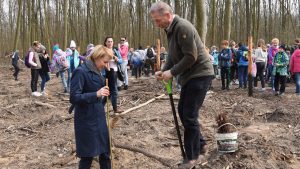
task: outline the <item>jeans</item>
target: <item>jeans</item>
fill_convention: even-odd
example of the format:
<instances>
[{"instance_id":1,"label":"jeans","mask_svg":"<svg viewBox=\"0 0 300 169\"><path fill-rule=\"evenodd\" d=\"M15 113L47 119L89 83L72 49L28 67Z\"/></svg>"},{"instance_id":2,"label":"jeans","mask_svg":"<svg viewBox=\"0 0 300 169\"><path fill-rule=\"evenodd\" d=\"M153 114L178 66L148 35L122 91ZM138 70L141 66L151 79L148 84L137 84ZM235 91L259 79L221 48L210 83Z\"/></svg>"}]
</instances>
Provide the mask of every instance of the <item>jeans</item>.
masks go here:
<instances>
[{"instance_id":1,"label":"jeans","mask_svg":"<svg viewBox=\"0 0 300 169\"><path fill-rule=\"evenodd\" d=\"M70 89L71 81L72 73L70 69L67 69L68 76L67 79L67 85L68 89Z\"/></svg>"},{"instance_id":2,"label":"jeans","mask_svg":"<svg viewBox=\"0 0 300 169\"><path fill-rule=\"evenodd\" d=\"M247 86L247 82L248 70L248 66L239 66L238 69L239 74L238 72L239 80L239 87L243 87L243 85L245 89Z\"/></svg>"},{"instance_id":3,"label":"jeans","mask_svg":"<svg viewBox=\"0 0 300 169\"><path fill-rule=\"evenodd\" d=\"M125 86L128 86L128 71L127 70L128 60L123 60L122 64L121 65L122 70L124 73L124 82Z\"/></svg>"},{"instance_id":4,"label":"jeans","mask_svg":"<svg viewBox=\"0 0 300 169\"><path fill-rule=\"evenodd\" d=\"M68 75L67 73L68 77L68 81L69 81L69 68L68 70L65 70L59 72L62 82L63 86L65 90L68 88L68 82L66 80L65 76L65 72L67 71Z\"/></svg>"},{"instance_id":5,"label":"jeans","mask_svg":"<svg viewBox=\"0 0 300 169\"><path fill-rule=\"evenodd\" d=\"M273 70L273 65L269 64L268 63L267 70L268 74L267 75L267 80L269 81L271 77L271 81L268 83L271 84L272 88L274 88L274 75L272 74Z\"/></svg>"},{"instance_id":6,"label":"jeans","mask_svg":"<svg viewBox=\"0 0 300 169\"><path fill-rule=\"evenodd\" d=\"M265 67L265 63L263 62L258 62L256 63L257 69L257 73L255 78L254 79L254 87L257 87L258 83L258 76L261 82L261 87L264 88L265 88L265 81L264 77Z\"/></svg>"},{"instance_id":7,"label":"jeans","mask_svg":"<svg viewBox=\"0 0 300 169\"><path fill-rule=\"evenodd\" d=\"M278 73L276 73L274 81L274 85L275 91L276 92L280 91L280 93L284 93L285 92L286 82L286 78L287 80L286 76L282 76ZM279 83L280 85L280 90L279 87Z\"/></svg>"},{"instance_id":8,"label":"jeans","mask_svg":"<svg viewBox=\"0 0 300 169\"><path fill-rule=\"evenodd\" d=\"M31 69L31 88L32 92L36 92L37 90L37 86L39 74L39 69Z\"/></svg>"},{"instance_id":9,"label":"jeans","mask_svg":"<svg viewBox=\"0 0 300 169\"><path fill-rule=\"evenodd\" d=\"M99 164L101 169L111 169L111 161L108 153L104 153L99 156ZM93 162L93 157L81 157L79 164L79 169L89 169L91 168L92 160Z\"/></svg>"},{"instance_id":10,"label":"jeans","mask_svg":"<svg viewBox=\"0 0 300 169\"><path fill-rule=\"evenodd\" d=\"M112 105L114 111L117 110L117 99L118 95L117 82L117 72L112 69L109 69L111 70L107 73L108 83L109 88L110 92L110 98Z\"/></svg>"},{"instance_id":11,"label":"jeans","mask_svg":"<svg viewBox=\"0 0 300 169\"><path fill-rule=\"evenodd\" d=\"M184 127L184 146L185 150L188 160L193 160L198 158L203 147L206 144L200 131L200 125L198 120L199 114L199 110L201 107L205 98L207 92L212 79L213 78L209 76L205 77L195 78L190 80L182 87L178 106L178 110L179 116Z\"/></svg>"},{"instance_id":12,"label":"jeans","mask_svg":"<svg viewBox=\"0 0 300 169\"><path fill-rule=\"evenodd\" d=\"M146 59L144 66L144 71L146 72L144 72L146 76L149 76L150 70L151 67L152 76L153 75L155 74L154 66L155 60L153 59Z\"/></svg>"},{"instance_id":13,"label":"jeans","mask_svg":"<svg viewBox=\"0 0 300 169\"><path fill-rule=\"evenodd\" d=\"M12 64L14 68L14 71L13 76L15 77L16 81L20 70L20 69L18 65L19 64Z\"/></svg>"},{"instance_id":14,"label":"jeans","mask_svg":"<svg viewBox=\"0 0 300 169\"><path fill-rule=\"evenodd\" d=\"M233 81L233 80L238 79L238 66L235 64L233 64L230 68L230 80Z\"/></svg>"},{"instance_id":15,"label":"jeans","mask_svg":"<svg viewBox=\"0 0 300 169\"><path fill-rule=\"evenodd\" d=\"M218 69L218 65L213 65L214 70L214 74L215 76L219 75Z\"/></svg>"},{"instance_id":16,"label":"jeans","mask_svg":"<svg viewBox=\"0 0 300 169\"><path fill-rule=\"evenodd\" d=\"M222 85L222 89L225 89L225 78L226 80L226 87L229 88L230 82L230 68L224 67L222 67L221 70L221 77Z\"/></svg>"},{"instance_id":17,"label":"jeans","mask_svg":"<svg viewBox=\"0 0 300 169\"><path fill-rule=\"evenodd\" d=\"M41 72L39 73L42 80L41 83L41 91L42 93L45 89L46 81L47 83L50 79L49 73L47 72L43 72L39 71Z\"/></svg>"},{"instance_id":18,"label":"jeans","mask_svg":"<svg viewBox=\"0 0 300 169\"><path fill-rule=\"evenodd\" d=\"M135 76L136 78L141 77L141 73L142 69L141 65L133 65L132 76Z\"/></svg>"},{"instance_id":19,"label":"jeans","mask_svg":"<svg viewBox=\"0 0 300 169\"><path fill-rule=\"evenodd\" d=\"M296 73L295 72L295 77L296 89L296 93L299 94L300 94L300 72Z\"/></svg>"}]
</instances>

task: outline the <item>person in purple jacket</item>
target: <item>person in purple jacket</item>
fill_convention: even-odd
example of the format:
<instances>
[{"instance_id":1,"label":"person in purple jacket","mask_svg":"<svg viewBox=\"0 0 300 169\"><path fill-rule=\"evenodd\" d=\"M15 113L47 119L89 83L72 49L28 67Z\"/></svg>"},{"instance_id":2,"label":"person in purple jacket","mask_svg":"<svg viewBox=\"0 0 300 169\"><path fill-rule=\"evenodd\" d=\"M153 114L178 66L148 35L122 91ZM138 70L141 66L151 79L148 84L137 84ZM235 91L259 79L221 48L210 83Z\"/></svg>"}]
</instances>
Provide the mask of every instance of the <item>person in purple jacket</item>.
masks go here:
<instances>
[{"instance_id":1,"label":"person in purple jacket","mask_svg":"<svg viewBox=\"0 0 300 169\"><path fill-rule=\"evenodd\" d=\"M274 57L277 53L279 49L279 40L278 38L274 38L273 40L272 38L272 42L271 45L268 50L268 54L267 69L267 81L269 81L269 86L273 88L271 89L274 89L274 76L272 75L273 67L273 59ZM271 81L270 79L271 77Z\"/></svg>"}]
</instances>

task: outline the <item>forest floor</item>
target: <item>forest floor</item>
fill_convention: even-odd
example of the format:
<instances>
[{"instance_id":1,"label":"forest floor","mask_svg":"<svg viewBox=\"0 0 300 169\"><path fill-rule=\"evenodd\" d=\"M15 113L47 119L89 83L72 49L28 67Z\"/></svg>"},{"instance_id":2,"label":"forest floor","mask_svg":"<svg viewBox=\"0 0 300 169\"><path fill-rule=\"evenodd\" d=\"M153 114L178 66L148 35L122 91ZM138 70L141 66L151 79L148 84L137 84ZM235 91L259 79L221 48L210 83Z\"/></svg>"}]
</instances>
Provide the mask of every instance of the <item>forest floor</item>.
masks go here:
<instances>
[{"instance_id":1,"label":"forest floor","mask_svg":"<svg viewBox=\"0 0 300 169\"><path fill-rule=\"evenodd\" d=\"M287 93L284 97L274 97L270 90L263 93L255 92L253 97L247 97L247 90L240 90L220 91L220 81L214 79L214 93L207 95L203 106L200 111L200 120L203 134L209 146L209 152L206 158L206 162L196 168L209 169L300 169L300 98L294 95L294 84L288 84ZM10 169L20 168L28 169L77 168L79 159L75 157L75 142L74 137L73 114L68 114L69 96L62 93L62 86L59 78L53 76L47 87L48 96L36 98L30 95L30 70L22 66L19 81L13 80L11 67L9 61L1 61L0 73L0 169ZM174 165L180 161L181 157L173 121L170 104L167 95L141 108L121 116L113 129L113 141L115 145L113 150L115 169L158 169L171 168L167 165ZM130 85L129 90L120 92L119 100L121 107L125 110L143 103L164 93L163 86L152 77L138 79L130 78ZM219 113L227 111L231 122L237 127L239 135L238 139L239 150L232 154L221 155L217 153L217 147L215 138L216 128L215 116ZM124 146L137 148L161 158L161 162L140 153L124 149ZM95 161L92 168L100 168ZM175 105L178 101L178 96L175 95Z\"/></svg>"}]
</instances>

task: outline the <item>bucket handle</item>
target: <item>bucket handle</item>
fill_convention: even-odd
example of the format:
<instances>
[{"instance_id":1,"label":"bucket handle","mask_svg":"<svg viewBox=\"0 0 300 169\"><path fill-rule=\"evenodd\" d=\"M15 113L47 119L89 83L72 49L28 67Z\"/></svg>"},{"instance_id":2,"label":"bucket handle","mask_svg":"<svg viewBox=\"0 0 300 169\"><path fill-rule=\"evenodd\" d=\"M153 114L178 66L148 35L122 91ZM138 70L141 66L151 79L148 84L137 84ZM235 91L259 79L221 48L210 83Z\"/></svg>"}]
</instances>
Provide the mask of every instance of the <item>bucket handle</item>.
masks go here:
<instances>
[{"instance_id":1,"label":"bucket handle","mask_svg":"<svg viewBox=\"0 0 300 169\"><path fill-rule=\"evenodd\" d=\"M230 125L234 127L237 132L237 127L231 123L225 123L223 124L216 129L218 130L222 127L226 125Z\"/></svg>"}]
</instances>

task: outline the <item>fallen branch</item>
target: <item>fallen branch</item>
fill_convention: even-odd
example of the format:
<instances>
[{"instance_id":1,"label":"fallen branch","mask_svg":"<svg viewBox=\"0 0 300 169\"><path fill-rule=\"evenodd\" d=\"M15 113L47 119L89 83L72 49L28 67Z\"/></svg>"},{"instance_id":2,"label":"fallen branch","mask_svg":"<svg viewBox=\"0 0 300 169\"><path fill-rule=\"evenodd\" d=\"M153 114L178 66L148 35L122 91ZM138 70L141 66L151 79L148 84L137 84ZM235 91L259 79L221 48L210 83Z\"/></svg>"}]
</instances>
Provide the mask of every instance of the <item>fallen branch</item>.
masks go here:
<instances>
[{"instance_id":1,"label":"fallen branch","mask_svg":"<svg viewBox=\"0 0 300 169\"><path fill-rule=\"evenodd\" d=\"M0 108L4 110L12 115L17 116L15 113L5 108Z\"/></svg>"},{"instance_id":2,"label":"fallen branch","mask_svg":"<svg viewBox=\"0 0 300 169\"><path fill-rule=\"evenodd\" d=\"M119 144L114 144L114 147L122 149L125 149L133 152L140 153L150 158L154 159L164 165L164 166L171 167L173 166L172 163L173 160L161 157L158 156L150 153L149 152L139 148L127 145Z\"/></svg>"},{"instance_id":3,"label":"fallen branch","mask_svg":"<svg viewBox=\"0 0 300 169\"><path fill-rule=\"evenodd\" d=\"M55 108L56 106L46 103L35 101L34 103L40 106L43 106L51 108Z\"/></svg>"},{"instance_id":4,"label":"fallen branch","mask_svg":"<svg viewBox=\"0 0 300 169\"><path fill-rule=\"evenodd\" d=\"M148 101L135 107L129 109L123 112L124 113L117 114L117 116L120 116L128 113L132 111L136 110L149 104L155 101L156 100L161 98L165 96L165 94L163 94L159 96L151 99Z\"/></svg>"}]
</instances>

